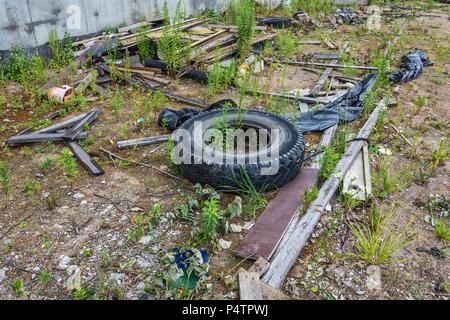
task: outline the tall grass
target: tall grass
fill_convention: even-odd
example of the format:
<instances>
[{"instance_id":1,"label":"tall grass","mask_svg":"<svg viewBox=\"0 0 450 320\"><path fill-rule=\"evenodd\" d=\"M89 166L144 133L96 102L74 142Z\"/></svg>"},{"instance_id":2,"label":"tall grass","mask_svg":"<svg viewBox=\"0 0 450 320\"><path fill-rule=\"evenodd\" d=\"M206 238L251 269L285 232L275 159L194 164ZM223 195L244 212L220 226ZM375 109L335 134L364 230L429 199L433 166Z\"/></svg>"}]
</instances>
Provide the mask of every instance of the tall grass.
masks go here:
<instances>
[{"instance_id":1,"label":"tall grass","mask_svg":"<svg viewBox=\"0 0 450 320\"><path fill-rule=\"evenodd\" d=\"M350 223L350 229L353 235L356 236L356 253L345 253L340 257L344 259L356 259L357 263L362 262L370 264L378 264L402 261L393 257L400 249L414 242L415 232L409 232L408 230L415 217L411 218L404 228L396 232L396 222L400 214L394 215L395 207L392 206L388 213L384 213L382 208L378 214L371 216L371 221L369 226L359 223Z\"/></svg>"},{"instance_id":2,"label":"tall grass","mask_svg":"<svg viewBox=\"0 0 450 320\"><path fill-rule=\"evenodd\" d=\"M254 1L250 0L244 0L240 1L233 1L231 4L231 10L233 17L234 21L238 28L236 33L237 35L237 42L240 58L243 59L247 56L251 49L251 39L253 38L255 22L255 12Z\"/></svg>"}]
</instances>

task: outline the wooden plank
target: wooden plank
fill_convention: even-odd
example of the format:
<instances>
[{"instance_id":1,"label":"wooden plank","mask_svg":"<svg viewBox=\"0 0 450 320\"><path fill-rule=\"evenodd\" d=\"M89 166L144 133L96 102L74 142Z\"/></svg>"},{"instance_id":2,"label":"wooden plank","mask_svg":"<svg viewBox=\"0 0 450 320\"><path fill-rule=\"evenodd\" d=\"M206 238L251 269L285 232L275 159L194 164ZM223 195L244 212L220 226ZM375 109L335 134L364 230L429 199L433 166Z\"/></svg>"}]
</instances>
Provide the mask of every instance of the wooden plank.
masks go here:
<instances>
[{"instance_id":1,"label":"wooden plank","mask_svg":"<svg viewBox=\"0 0 450 320\"><path fill-rule=\"evenodd\" d=\"M234 34L230 34L211 42L204 45L200 48L200 51L206 52L212 49L216 49L214 48L218 45L220 46L224 44L235 40L236 36Z\"/></svg>"},{"instance_id":2,"label":"wooden plank","mask_svg":"<svg viewBox=\"0 0 450 320\"><path fill-rule=\"evenodd\" d=\"M88 73L88 74L75 89L74 91L78 94L84 91L90 84L92 80L98 76L98 74L97 70L94 70Z\"/></svg>"},{"instance_id":3,"label":"wooden plank","mask_svg":"<svg viewBox=\"0 0 450 320\"><path fill-rule=\"evenodd\" d=\"M264 300L293 300L293 299L282 292L270 286L264 282L260 280L260 282L259 282L262 295Z\"/></svg>"},{"instance_id":4,"label":"wooden plank","mask_svg":"<svg viewBox=\"0 0 450 320\"><path fill-rule=\"evenodd\" d=\"M117 70L125 72L128 71L132 73L143 74L149 75L151 76L155 75L155 71L153 70L149 70L143 69L146 67L131 67L131 66L127 68L122 65L116 65ZM152 67L151 69L153 69Z\"/></svg>"},{"instance_id":5,"label":"wooden plank","mask_svg":"<svg viewBox=\"0 0 450 320\"><path fill-rule=\"evenodd\" d=\"M259 283L263 300L291 300L293 299L282 292L270 286L263 282L263 281L259 280ZM238 270L237 275L241 272L246 272L246 270L241 267Z\"/></svg>"},{"instance_id":6,"label":"wooden plank","mask_svg":"<svg viewBox=\"0 0 450 320\"><path fill-rule=\"evenodd\" d=\"M311 90L309 94L314 94L320 92L327 78L329 77L333 70L333 68L329 67L324 71L315 85ZM345 42L341 49L340 48L340 53L343 53L348 46L349 42ZM335 60L332 60L331 64L335 64L339 61L337 59L333 59Z\"/></svg>"},{"instance_id":7,"label":"wooden plank","mask_svg":"<svg viewBox=\"0 0 450 320\"><path fill-rule=\"evenodd\" d=\"M340 183L340 178L335 173L340 173L341 176L345 175L365 142L360 140L351 142L344 155L337 165L334 174L323 184L316 199L312 203L306 212L306 214L292 222L290 228L291 233L286 233L279 245L279 250L272 260L268 270L262 278L263 281L274 288L280 288L282 285L286 276L302 250L314 228L317 224L324 209L329 202L336 191ZM376 123L379 112L385 108L386 100L382 99L360 131L357 137L362 138L368 138L373 128Z\"/></svg>"},{"instance_id":8,"label":"wooden plank","mask_svg":"<svg viewBox=\"0 0 450 320\"><path fill-rule=\"evenodd\" d=\"M136 29L143 26L149 25L153 25L159 22L165 21L164 20L164 18L158 18L150 20L138 23L137 23L123 27L118 28L118 31L119 33L124 32L128 32L131 30Z\"/></svg>"},{"instance_id":9,"label":"wooden plank","mask_svg":"<svg viewBox=\"0 0 450 320\"><path fill-rule=\"evenodd\" d=\"M237 42L233 44L225 47L220 48L218 51L219 59L220 59L226 56L225 55L236 52L238 48ZM267 35L260 35L253 37L252 41L251 42L252 45L259 42L272 39L277 35L275 34L271 34ZM205 61L213 59L217 56L215 51L202 56L199 56L200 60Z\"/></svg>"},{"instance_id":10,"label":"wooden plank","mask_svg":"<svg viewBox=\"0 0 450 320\"><path fill-rule=\"evenodd\" d=\"M67 132L66 137L71 139L75 139L82 130L94 120L101 114L103 113L103 111L95 108L86 114L86 116L77 123Z\"/></svg>"},{"instance_id":11,"label":"wooden plank","mask_svg":"<svg viewBox=\"0 0 450 320\"><path fill-rule=\"evenodd\" d=\"M301 194L310 187L317 176L318 169L305 168L301 168L300 172L289 182L282 187L274 199L270 201L253 226L249 231L245 237L239 244L233 252L236 256L247 257L252 254L254 259L261 257L266 259L270 259L279 241L286 229L293 216L297 213L301 200Z\"/></svg>"},{"instance_id":12,"label":"wooden plank","mask_svg":"<svg viewBox=\"0 0 450 320\"><path fill-rule=\"evenodd\" d=\"M299 44L302 45L320 45L321 43L321 41L319 40L307 40L303 41L300 41Z\"/></svg>"},{"instance_id":13,"label":"wooden plank","mask_svg":"<svg viewBox=\"0 0 450 320\"><path fill-rule=\"evenodd\" d=\"M189 105L195 106L203 108L207 107L209 104L203 102L192 98L185 97L180 95L174 94L170 92L159 90L164 96L173 99L173 100L185 103ZM153 91L157 91L149 85L140 81L130 77L126 77L122 72L118 71L116 72L127 82L143 88L147 90ZM103 64L98 64L99 67L106 71L106 72L111 73L109 67Z\"/></svg>"},{"instance_id":14,"label":"wooden plank","mask_svg":"<svg viewBox=\"0 0 450 320\"><path fill-rule=\"evenodd\" d=\"M142 138L140 139L135 139L119 141L118 140L117 145L118 149L125 149L123 148L142 146L155 144L160 143L167 141L170 135L166 133L166 135L155 136Z\"/></svg>"},{"instance_id":15,"label":"wooden plank","mask_svg":"<svg viewBox=\"0 0 450 320\"><path fill-rule=\"evenodd\" d=\"M213 34L203 38L203 39L196 41L190 45L190 47L194 47L199 45L212 39L228 31L226 30L221 30Z\"/></svg>"},{"instance_id":16,"label":"wooden plank","mask_svg":"<svg viewBox=\"0 0 450 320\"><path fill-rule=\"evenodd\" d=\"M47 141L61 141L67 139L67 132L65 131L62 133L51 133L27 134L17 135L12 137L5 142L10 146L15 146L23 144L38 142ZM87 137L87 133L80 132L72 139L82 139Z\"/></svg>"},{"instance_id":17,"label":"wooden plank","mask_svg":"<svg viewBox=\"0 0 450 320\"><path fill-rule=\"evenodd\" d=\"M262 295L260 285L260 281L258 273L252 272L241 271L238 275L239 283L240 300L262 300Z\"/></svg>"},{"instance_id":18,"label":"wooden plank","mask_svg":"<svg viewBox=\"0 0 450 320\"><path fill-rule=\"evenodd\" d=\"M145 36L152 40L155 39L159 39L163 37L164 33L168 32L166 31L168 30L159 30L159 31L148 33ZM197 21L189 24L178 26L181 30L185 30L190 28L204 23L208 21L206 20L200 20L202 21Z\"/></svg>"},{"instance_id":19,"label":"wooden plank","mask_svg":"<svg viewBox=\"0 0 450 320\"><path fill-rule=\"evenodd\" d=\"M287 61L282 61L274 59L268 58L263 59L267 62L268 62L293 65L294 66L315 66L331 68L350 68L366 70L377 70L379 69L375 67L363 66L351 65L331 64L321 63L309 62Z\"/></svg>"},{"instance_id":20,"label":"wooden plank","mask_svg":"<svg viewBox=\"0 0 450 320\"><path fill-rule=\"evenodd\" d=\"M149 30L144 32L143 34L147 36L150 33L155 33L176 26L182 26L189 25L193 22L199 19L197 18L191 18L193 19L188 19L181 22L177 24L172 24L168 26L164 26L152 29ZM133 34L131 35L130 35L119 38L119 42L124 46L136 45L137 41L137 34Z\"/></svg>"},{"instance_id":21,"label":"wooden plank","mask_svg":"<svg viewBox=\"0 0 450 320\"><path fill-rule=\"evenodd\" d=\"M279 93L271 92L266 92L259 90L247 90L248 93L255 93L261 95L270 95L279 97L291 100L298 101L306 103L315 104L319 103L326 104L332 101L330 97L325 98L323 97L317 97L315 98L307 96L288 94Z\"/></svg>"},{"instance_id":22,"label":"wooden plank","mask_svg":"<svg viewBox=\"0 0 450 320\"><path fill-rule=\"evenodd\" d=\"M396 36L395 35L394 39L389 41L383 53L385 58L388 53L390 48L397 42L399 38L406 28L408 24L408 22L404 23L406 24L403 24ZM390 63L388 63L388 70L390 67Z\"/></svg>"},{"instance_id":23,"label":"wooden plank","mask_svg":"<svg viewBox=\"0 0 450 320\"><path fill-rule=\"evenodd\" d=\"M72 43L72 47L75 47L88 42L102 39L107 37L111 39L118 37L123 36L128 34L128 32L120 32L110 35L102 35L86 39L75 42Z\"/></svg>"},{"instance_id":24,"label":"wooden plank","mask_svg":"<svg viewBox=\"0 0 450 320\"><path fill-rule=\"evenodd\" d=\"M74 141L65 141L66 144L71 150L75 156L82 165L89 173L90 175L95 176L101 175L104 174L104 171L90 156L79 144L78 142Z\"/></svg>"},{"instance_id":25,"label":"wooden plank","mask_svg":"<svg viewBox=\"0 0 450 320\"><path fill-rule=\"evenodd\" d=\"M65 120L60 122L38 130L33 132L32 134L36 134L45 133L55 132L58 130L66 128L74 124L79 121L86 116L86 112L82 114L78 115Z\"/></svg>"},{"instance_id":26,"label":"wooden plank","mask_svg":"<svg viewBox=\"0 0 450 320\"><path fill-rule=\"evenodd\" d=\"M259 274L259 278L260 277L266 272L269 267L270 264L268 260L264 259L263 257L259 257L248 270L250 272L255 272Z\"/></svg>"},{"instance_id":27,"label":"wooden plank","mask_svg":"<svg viewBox=\"0 0 450 320\"><path fill-rule=\"evenodd\" d=\"M237 31L238 27L238 26L233 25L217 24L208 24L207 26L208 28L219 29L226 29L230 30ZM254 26L254 30L259 31L267 31L267 26Z\"/></svg>"}]
</instances>

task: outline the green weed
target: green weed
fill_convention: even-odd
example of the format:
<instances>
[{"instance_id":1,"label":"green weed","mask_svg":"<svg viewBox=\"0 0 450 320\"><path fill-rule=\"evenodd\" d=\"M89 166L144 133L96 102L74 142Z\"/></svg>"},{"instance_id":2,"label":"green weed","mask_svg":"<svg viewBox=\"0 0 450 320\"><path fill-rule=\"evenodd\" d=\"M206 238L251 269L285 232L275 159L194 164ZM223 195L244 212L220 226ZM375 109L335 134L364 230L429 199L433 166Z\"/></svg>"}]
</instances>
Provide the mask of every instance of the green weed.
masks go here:
<instances>
[{"instance_id":1,"label":"green weed","mask_svg":"<svg viewBox=\"0 0 450 320\"><path fill-rule=\"evenodd\" d=\"M77 174L78 172L76 164L75 159L68 148L64 148L61 153L58 157L58 163L60 167L61 167L63 171L64 177L68 183L72 186L73 183L78 176Z\"/></svg>"},{"instance_id":2,"label":"green weed","mask_svg":"<svg viewBox=\"0 0 450 320\"><path fill-rule=\"evenodd\" d=\"M0 183L2 187L5 198L4 202L6 207L8 201L10 197L11 189L11 178L9 174L10 173L9 169L5 163L0 160Z\"/></svg>"},{"instance_id":3,"label":"green weed","mask_svg":"<svg viewBox=\"0 0 450 320\"><path fill-rule=\"evenodd\" d=\"M355 244L357 253L349 253L343 254L341 258L349 259L355 259L359 262L364 262L370 264L379 264L393 262L402 260L394 259L392 256L402 248L415 241L414 237L415 233L408 232L408 229L415 217L413 217L401 231L396 231L395 223L399 216L399 213L393 220L394 210L394 206L385 214L382 209L376 217L374 223L369 226L359 223L350 223L350 228L352 233L357 239Z\"/></svg>"}]
</instances>

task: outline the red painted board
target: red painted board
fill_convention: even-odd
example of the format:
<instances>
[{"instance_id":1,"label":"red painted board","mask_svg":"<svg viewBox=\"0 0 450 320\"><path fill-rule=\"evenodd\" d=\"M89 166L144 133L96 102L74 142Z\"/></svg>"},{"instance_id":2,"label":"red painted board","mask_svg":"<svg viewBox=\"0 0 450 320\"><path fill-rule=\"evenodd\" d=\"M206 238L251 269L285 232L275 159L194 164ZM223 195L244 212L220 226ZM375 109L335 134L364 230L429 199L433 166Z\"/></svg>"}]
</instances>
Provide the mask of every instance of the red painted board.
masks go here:
<instances>
[{"instance_id":1,"label":"red painted board","mask_svg":"<svg viewBox=\"0 0 450 320\"><path fill-rule=\"evenodd\" d=\"M250 259L256 259L261 256L269 260L291 220L300 205L303 192L308 189L317 181L318 169L314 168L302 168L296 177L282 187L274 199L270 201L253 226L249 231L245 237L233 252L236 256L247 257L255 253Z\"/></svg>"}]
</instances>

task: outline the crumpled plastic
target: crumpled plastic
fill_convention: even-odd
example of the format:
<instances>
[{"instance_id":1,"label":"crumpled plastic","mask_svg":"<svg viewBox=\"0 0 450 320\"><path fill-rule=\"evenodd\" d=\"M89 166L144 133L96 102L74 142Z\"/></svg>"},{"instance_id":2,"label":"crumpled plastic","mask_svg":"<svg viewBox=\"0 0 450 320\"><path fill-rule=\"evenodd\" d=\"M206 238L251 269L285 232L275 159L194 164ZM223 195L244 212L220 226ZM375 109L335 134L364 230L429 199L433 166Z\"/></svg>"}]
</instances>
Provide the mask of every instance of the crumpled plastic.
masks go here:
<instances>
[{"instance_id":1,"label":"crumpled plastic","mask_svg":"<svg viewBox=\"0 0 450 320\"><path fill-rule=\"evenodd\" d=\"M404 83L414 79L421 73L424 66L428 66L433 65L433 63L421 50L417 50L412 52L408 55L402 56L401 61L401 67L405 69L405 71L397 71L393 73L387 73L387 76L395 83Z\"/></svg>"},{"instance_id":2,"label":"crumpled plastic","mask_svg":"<svg viewBox=\"0 0 450 320\"><path fill-rule=\"evenodd\" d=\"M188 269L190 264L188 260L187 261L188 255L187 257L188 252L191 255L195 253L193 251L188 249L184 251L180 251L178 248L174 248L173 251L175 254L175 259L174 263L176 263L179 269L186 270ZM203 260L202 263L207 263L208 261L208 255L206 251L207 250L200 250L201 255Z\"/></svg>"}]
</instances>

